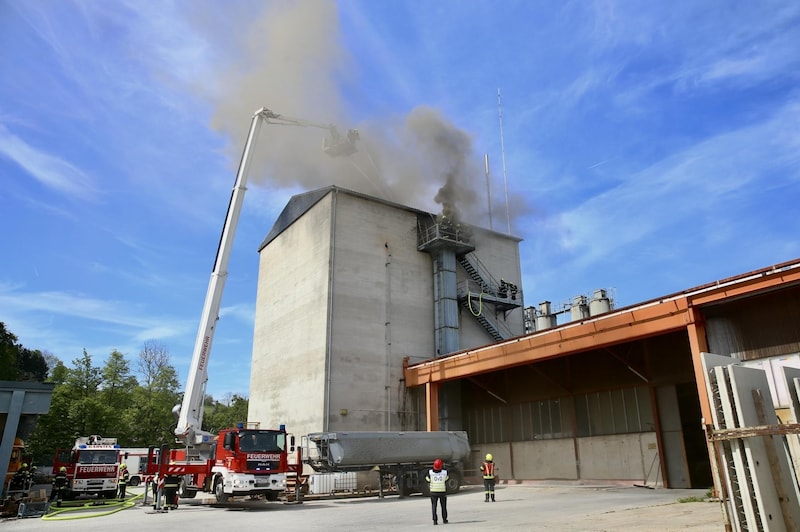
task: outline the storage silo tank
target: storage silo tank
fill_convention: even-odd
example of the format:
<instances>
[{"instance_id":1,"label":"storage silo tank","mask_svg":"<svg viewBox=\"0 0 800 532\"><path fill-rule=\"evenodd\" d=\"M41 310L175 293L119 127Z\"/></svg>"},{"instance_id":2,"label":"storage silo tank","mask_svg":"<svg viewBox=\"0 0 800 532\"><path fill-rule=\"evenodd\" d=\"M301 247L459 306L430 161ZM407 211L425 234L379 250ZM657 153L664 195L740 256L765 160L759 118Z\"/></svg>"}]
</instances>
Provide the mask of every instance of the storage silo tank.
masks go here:
<instances>
[{"instance_id":1,"label":"storage silo tank","mask_svg":"<svg viewBox=\"0 0 800 532\"><path fill-rule=\"evenodd\" d=\"M590 317L588 301L587 297L583 295L574 296L570 309L570 313L571 321L579 321Z\"/></svg>"},{"instance_id":2,"label":"storage silo tank","mask_svg":"<svg viewBox=\"0 0 800 532\"><path fill-rule=\"evenodd\" d=\"M528 334L536 331L536 309L533 307L526 307L523 312L525 333Z\"/></svg>"},{"instance_id":3,"label":"storage silo tank","mask_svg":"<svg viewBox=\"0 0 800 532\"><path fill-rule=\"evenodd\" d=\"M608 312L611 310L611 303L609 298L605 289L599 289L594 291L591 301L589 303L589 310L590 316L594 316Z\"/></svg>"},{"instance_id":4,"label":"storage silo tank","mask_svg":"<svg viewBox=\"0 0 800 532\"><path fill-rule=\"evenodd\" d=\"M536 318L536 330L539 331L555 327L557 323L557 318L551 311L551 301L544 301L539 304L539 312Z\"/></svg>"}]
</instances>

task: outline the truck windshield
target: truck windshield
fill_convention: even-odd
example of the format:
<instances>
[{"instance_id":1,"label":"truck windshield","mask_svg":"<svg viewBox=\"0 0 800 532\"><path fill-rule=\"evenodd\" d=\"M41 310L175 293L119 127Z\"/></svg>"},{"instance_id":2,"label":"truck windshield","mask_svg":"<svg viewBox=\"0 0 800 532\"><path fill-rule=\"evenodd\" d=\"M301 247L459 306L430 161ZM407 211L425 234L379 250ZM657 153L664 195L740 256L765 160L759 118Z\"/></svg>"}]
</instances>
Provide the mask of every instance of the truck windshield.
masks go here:
<instances>
[{"instance_id":1,"label":"truck windshield","mask_svg":"<svg viewBox=\"0 0 800 532\"><path fill-rule=\"evenodd\" d=\"M118 462L119 455L118 451L108 450L80 450L78 459L78 463L83 464L114 464Z\"/></svg>"},{"instance_id":2,"label":"truck windshield","mask_svg":"<svg viewBox=\"0 0 800 532\"><path fill-rule=\"evenodd\" d=\"M253 451L280 452L284 450L285 446L286 437L285 433L276 431L245 431L240 434L240 441L239 446L241 451Z\"/></svg>"}]
</instances>

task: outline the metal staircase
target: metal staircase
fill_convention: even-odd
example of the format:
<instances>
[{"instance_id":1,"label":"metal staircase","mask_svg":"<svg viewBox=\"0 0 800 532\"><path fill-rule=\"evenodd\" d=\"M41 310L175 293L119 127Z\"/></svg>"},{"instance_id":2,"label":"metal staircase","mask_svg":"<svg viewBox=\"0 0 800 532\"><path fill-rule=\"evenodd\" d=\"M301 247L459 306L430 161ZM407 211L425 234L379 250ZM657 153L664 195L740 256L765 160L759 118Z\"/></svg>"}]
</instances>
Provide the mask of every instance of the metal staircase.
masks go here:
<instances>
[{"instance_id":1,"label":"metal staircase","mask_svg":"<svg viewBox=\"0 0 800 532\"><path fill-rule=\"evenodd\" d=\"M522 293L517 286L503 280L497 281L474 254L473 253L458 256L457 260L469 277L467 281L459 283L458 297L462 307L466 308L496 342L513 336L513 334L503 321L496 319L498 315L522 306ZM487 314L483 305L489 305L493 312Z\"/></svg>"},{"instance_id":2,"label":"metal staircase","mask_svg":"<svg viewBox=\"0 0 800 532\"><path fill-rule=\"evenodd\" d=\"M473 310L475 303L469 299L470 295L468 298L462 299L462 306L468 309L476 320L477 320L495 341L499 341L511 335L506 336L500 331L494 322L489 320L484 312L480 311L477 313ZM481 306L481 303L477 304Z\"/></svg>"}]
</instances>

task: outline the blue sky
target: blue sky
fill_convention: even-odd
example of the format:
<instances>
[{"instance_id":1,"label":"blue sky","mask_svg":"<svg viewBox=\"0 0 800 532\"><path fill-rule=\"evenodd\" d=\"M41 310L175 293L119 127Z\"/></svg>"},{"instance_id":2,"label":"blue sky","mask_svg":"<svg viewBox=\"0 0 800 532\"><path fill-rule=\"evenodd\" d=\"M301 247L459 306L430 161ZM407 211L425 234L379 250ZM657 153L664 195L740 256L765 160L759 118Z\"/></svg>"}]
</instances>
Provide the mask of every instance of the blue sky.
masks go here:
<instances>
[{"instance_id":1,"label":"blue sky","mask_svg":"<svg viewBox=\"0 0 800 532\"><path fill-rule=\"evenodd\" d=\"M520 236L525 305L551 300L556 307L600 287L613 290L617 306L626 306L800 256L800 6L797 2L708 0L668 2L608 1L377 0L233 1L1 0L0 7L0 212L6 228L0 271L0 318L27 348L47 350L68 363L87 349L99 364L115 348L134 360L147 340L163 343L184 382L235 171L253 112L262 107L306 121L360 128L362 150L351 160L327 159L320 150L324 130L267 125L262 129L235 244L210 364L208 391L219 398L228 393L247 394L258 263L257 247L292 194L334 183L439 213L433 198L450 170L475 197L461 205L474 222L488 226L483 157L489 155L494 229ZM430 144L444 137L458 153L441 155ZM498 88L502 93L505 180L499 123Z\"/></svg>"}]
</instances>

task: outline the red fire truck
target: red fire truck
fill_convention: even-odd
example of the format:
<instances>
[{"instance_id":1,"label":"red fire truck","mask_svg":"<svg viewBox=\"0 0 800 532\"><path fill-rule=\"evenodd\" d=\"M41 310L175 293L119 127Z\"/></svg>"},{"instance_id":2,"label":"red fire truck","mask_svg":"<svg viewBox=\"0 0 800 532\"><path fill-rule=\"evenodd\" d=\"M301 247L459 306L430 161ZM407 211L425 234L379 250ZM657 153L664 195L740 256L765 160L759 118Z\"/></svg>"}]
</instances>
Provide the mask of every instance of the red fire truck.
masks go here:
<instances>
[{"instance_id":1,"label":"red fire truck","mask_svg":"<svg viewBox=\"0 0 800 532\"><path fill-rule=\"evenodd\" d=\"M113 499L117 492L117 487L120 450L116 438L106 438L95 435L77 438L74 445L71 449L57 449L52 471L58 472L63 465L66 469L69 482L64 498L72 498L82 495L88 495Z\"/></svg>"},{"instance_id":2,"label":"red fire truck","mask_svg":"<svg viewBox=\"0 0 800 532\"><path fill-rule=\"evenodd\" d=\"M263 496L266 500L275 501L286 489L286 473L296 472L297 464L289 464L289 452L295 450L294 437L288 436L283 425L278 430L236 428L222 430L209 446L191 446L187 448L165 451L163 464L151 458L147 462L153 464L148 474L160 476L177 475L182 477L179 492L179 497L194 498L197 492L213 493L218 502L225 502L235 496Z\"/></svg>"}]
</instances>

